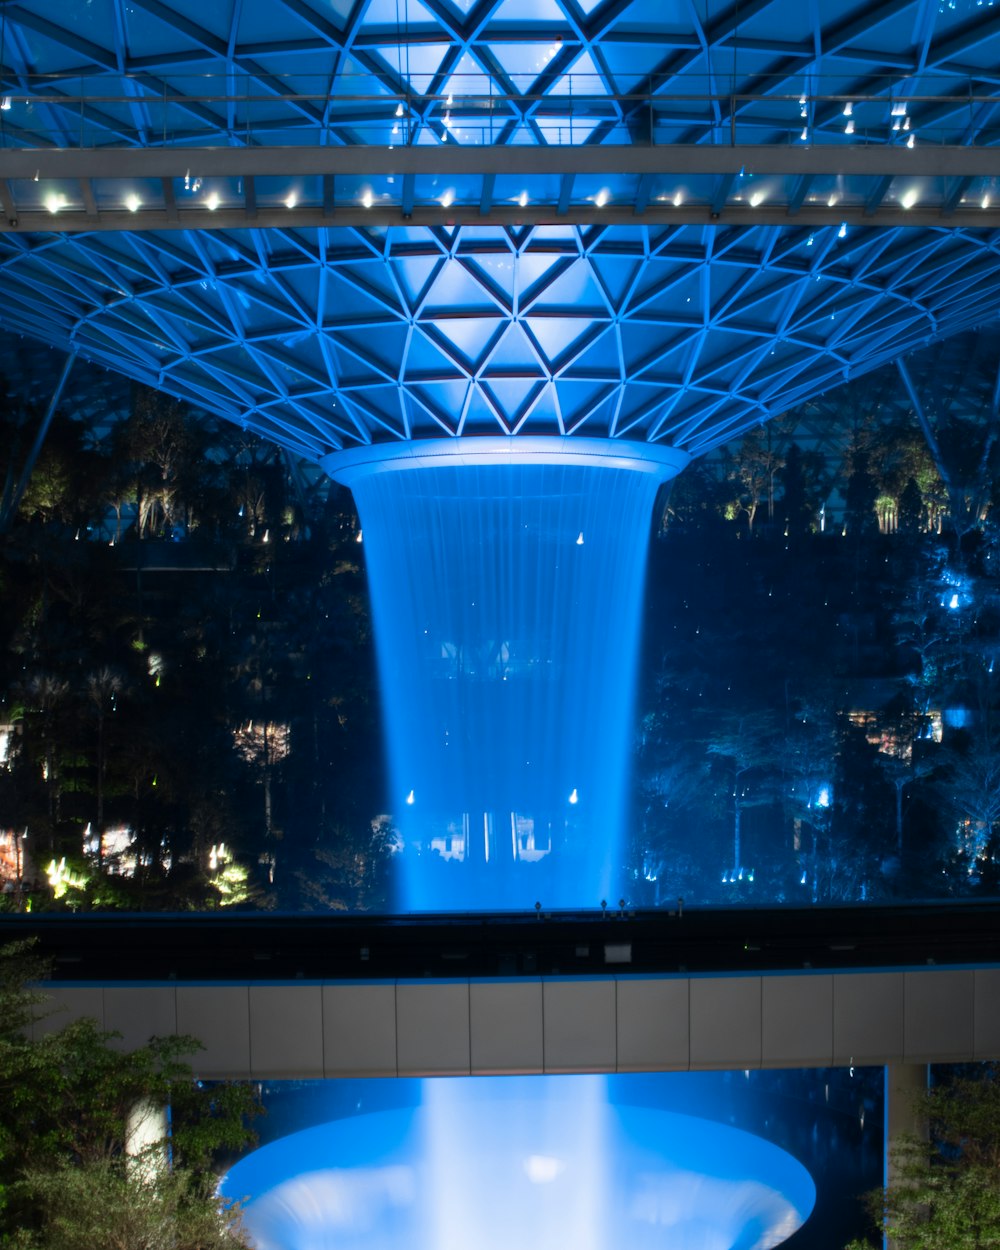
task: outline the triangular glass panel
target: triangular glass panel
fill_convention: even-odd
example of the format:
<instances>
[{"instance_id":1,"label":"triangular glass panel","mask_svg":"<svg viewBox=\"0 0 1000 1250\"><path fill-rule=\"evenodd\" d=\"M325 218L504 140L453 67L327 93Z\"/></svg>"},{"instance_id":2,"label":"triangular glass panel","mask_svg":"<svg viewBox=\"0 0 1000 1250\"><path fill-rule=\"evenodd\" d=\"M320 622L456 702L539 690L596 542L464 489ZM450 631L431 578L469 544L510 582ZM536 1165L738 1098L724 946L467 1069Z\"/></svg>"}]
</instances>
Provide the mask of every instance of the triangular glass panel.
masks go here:
<instances>
[{"instance_id":1,"label":"triangular glass panel","mask_svg":"<svg viewBox=\"0 0 1000 1250\"><path fill-rule=\"evenodd\" d=\"M597 328L593 323L584 318L579 319L561 316L538 316L528 318L526 323L536 341L547 363L551 366L559 364L571 356L574 348L578 351L584 347L588 336L595 335Z\"/></svg>"},{"instance_id":2,"label":"triangular glass panel","mask_svg":"<svg viewBox=\"0 0 1000 1250\"><path fill-rule=\"evenodd\" d=\"M568 375L572 378L606 379L617 382L620 373L618 343L614 332L606 329L586 347L579 357L565 367Z\"/></svg>"},{"instance_id":3,"label":"triangular glass panel","mask_svg":"<svg viewBox=\"0 0 1000 1250\"><path fill-rule=\"evenodd\" d=\"M550 96L564 96L583 97L606 96L608 92L603 76L599 72L589 52L585 52L572 63L568 72L561 77L546 93Z\"/></svg>"},{"instance_id":4,"label":"triangular glass panel","mask_svg":"<svg viewBox=\"0 0 1000 1250\"><path fill-rule=\"evenodd\" d=\"M545 384L538 378L497 378L481 383L484 390L488 393L505 417L507 425L511 426L515 424L537 392Z\"/></svg>"},{"instance_id":5,"label":"triangular glass panel","mask_svg":"<svg viewBox=\"0 0 1000 1250\"><path fill-rule=\"evenodd\" d=\"M473 384L467 380L455 381L437 381L432 384L415 383L412 387L415 397L447 424L449 428L456 430L465 406L465 402L469 387Z\"/></svg>"},{"instance_id":6,"label":"triangular glass panel","mask_svg":"<svg viewBox=\"0 0 1000 1250\"><path fill-rule=\"evenodd\" d=\"M568 257L557 253L524 251L517 258L516 281L522 300L529 293L536 289L550 275L554 279L562 268L566 267Z\"/></svg>"},{"instance_id":7,"label":"triangular glass panel","mask_svg":"<svg viewBox=\"0 0 1000 1250\"><path fill-rule=\"evenodd\" d=\"M479 279L488 287L495 288L510 308L513 304L515 277L515 257L510 253L505 251L494 254L490 254L474 257L462 257L462 263Z\"/></svg>"},{"instance_id":8,"label":"triangular glass panel","mask_svg":"<svg viewBox=\"0 0 1000 1250\"><path fill-rule=\"evenodd\" d=\"M591 263L612 307L618 309L627 291L631 288L641 263L640 259L597 254L592 255Z\"/></svg>"},{"instance_id":9,"label":"triangular glass panel","mask_svg":"<svg viewBox=\"0 0 1000 1250\"><path fill-rule=\"evenodd\" d=\"M372 386L366 388L363 395L353 397L360 408L365 411L382 426L401 438L405 437L405 432L400 405L400 390L394 386Z\"/></svg>"},{"instance_id":10,"label":"triangular glass panel","mask_svg":"<svg viewBox=\"0 0 1000 1250\"><path fill-rule=\"evenodd\" d=\"M324 318L334 322L356 320L359 315L369 319L388 320L404 315L398 295L380 261L377 265L345 266L330 273L327 279L325 305L323 311Z\"/></svg>"},{"instance_id":11,"label":"triangular glass panel","mask_svg":"<svg viewBox=\"0 0 1000 1250\"><path fill-rule=\"evenodd\" d=\"M497 306L473 275L458 261L448 259L435 279L427 296L426 305L428 312L444 312L452 315L464 311L497 312Z\"/></svg>"},{"instance_id":12,"label":"triangular glass panel","mask_svg":"<svg viewBox=\"0 0 1000 1250\"><path fill-rule=\"evenodd\" d=\"M412 335L405 363L404 377L408 381L434 381L454 379L465 376L457 362L431 338L417 331Z\"/></svg>"},{"instance_id":13,"label":"triangular glass panel","mask_svg":"<svg viewBox=\"0 0 1000 1250\"><path fill-rule=\"evenodd\" d=\"M476 432L496 433L498 427L507 430L506 426L501 425L497 413L487 399L482 389L477 386L473 386L468 405L463 432L469 433Z\"/></svg>"},{"instance_id":14,"label":"triangular glass panel","mask_svg":"<svg viewBox=\"0 0 1000 1250\"><path fill-rule=\"evenodd\" d=\"M445 43L422 44L414 43L405 48L394 44L373 49L403 82L408 82L411 90L421 96L428 92L450 45Z\"/></svg>"},{"instance_id":15,"label":"triangular glass panel","mask_svg":"<svg viewBox=\"0 0 1000 1250\"><path fill-rule=\"evenodd\" d=\"M571 311L573 318L590 314L596 316L611 315L603 293L595 280L589 264L582 260L578 260L557 276L532 305L533 312L557 309Z\"/></svg>"},{"instance_id":16,"label":"triangular glass panel","mask_svg":"<svg viewBox=\"0 0 1000 1250\"><path fill-rule=\"evenodd\" d=\"M473 370L479 366L493 341L499 334L503 323L498 317L482 316L465 316L467 317L443 319L434 324L420 328L433 339L451 346L462 360Z\"/></svg>"},{"instance_id":17,"label":"triangular glass panel","mask_svg":"<svg viewBox=\"0 0 1000 1250\"><path fill-rule=\"evenodd\" d=\"M466 96L495 96L505 94L502 90L495 86L491 77L467 51L460 58L442 89L441 93L446 99L450 95L456 98Z\"/></svg>"},{"instance_id":18,"label":"triangular glass panel","mask_svg":"<svg viewBox=\"0 0 1000 1250\"><path fill-rule=\"evenodd\" d=\"M578 116L554 117L547 116L536 121L545 143L553 146L578 145L585 143L603 122Z\"/></svg>"},{"instance_id":19,"label":"triangular glass panel","mask_svg":"<svg viewBox=\"0 0 1000 1250\"><path fill-rule=\"evenodd\" d=\"M546 72L551 61L561 48L562 44L550 41L531 43L497 43L488 45L491 54L506 75L513 90L520 94L528 92L539 77Z\"/></svg>"},{"instance_id":20,"label":"triangular glass panel","mask_svg":"<svg viewBox=\"0 0 1000 1250\"><path fill-rule=\"evenodd\" d=\"M491 16L491 24L510 23L522 26L526 23L536 23L541 22L567 24L566 14L554 0L505 0Z\"/></svg>"},{"instance_id":21,"label":"triangular glass panel","mask_svg":"<svg viewBox=\"0 0 1000 1250\"><path fill-rule=\"evenodd\" d=\"M370 0L361 24L361 28L375 26L390 26L402 36L415 26L438 25L432 13L418 0Z\"/></svg>"},{"instance_id":22,"label":"triangular glass panel","mask_svg":"<svg viewBox=\"0 0 1000 1250\"><path fill-rule=\"evenodd\" d=\"M545 383L538 397L532 397L526 414L522 416L518 429L518 433L538 435L556 435L560 433L560 426L554 387L552 383Z\"/></svg>"},{"instance_id":23,"label":"triangular glass panel","mask_svg":"<svg viewBox=\"0 0 1000 1250\"><path fill-rule=\"evenodd\" d=\"M509 326L499 342L490 355L487 368L491 371L496 370L516 370L538 374L542 372L542 366L535 349L519 324L515 323Z\"/></svg>"},{"instance_id":24,"label":"triangular glass panel","mask_svg":"<svg viewBox=\"0 0 1000 1250\"><path fill-rule=\"evenodd\" d=\"M404 256L392 256L389 263L396 277L407 304L411 311L417 307L428 283L433 277L437 268L444 262L441 257L424 255Z\"/></svg>"},{"instance_id":25,"label":"triangular glass panel","mask_svg":"<svg viewBox=\"0 0 1000 1250\"><path fill-rule=\"evenodd\" d=\"M377 333L364 329L336 331L334 338L337 344L374 368L379 368L392 377L398 377L406 350L408 331L406 325L394 326L379 326Z\"/></svg>"},{"instance_id":26,"label":"triangular glass panel","mask_svg":"<svg viewBox=\"0 0 1000 1250\"><path fill-rule=\"evenodd\" d=\"M611 384L603 380L579 381L560 379L555 384L558 393L560 406L565 426L571 427L587 417L595 408L599 407Z\"/></svg>"}]
</instances>

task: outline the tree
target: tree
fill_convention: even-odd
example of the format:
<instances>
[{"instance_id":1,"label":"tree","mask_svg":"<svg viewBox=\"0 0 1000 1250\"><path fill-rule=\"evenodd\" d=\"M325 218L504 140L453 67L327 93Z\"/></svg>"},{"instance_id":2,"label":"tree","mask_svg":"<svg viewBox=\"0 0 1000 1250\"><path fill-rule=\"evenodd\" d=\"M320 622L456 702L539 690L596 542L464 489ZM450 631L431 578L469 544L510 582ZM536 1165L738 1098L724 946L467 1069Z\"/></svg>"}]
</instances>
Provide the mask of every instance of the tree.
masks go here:
<instances>
[{"instance_id":1,"label":"tree","mask_svg":"<svg viewBox=\"0 0 1000 1250\"><path fill-rule=\"evenodd\" d=\"M779 756L776 721L772 713L765 709L742 714L734 713L721 719L718 730L708 741L707 752L728 762L727 783L732 801L733 825L733 870L738 873L742 867L742 815L747 808L770 800L760 787L750 787L754 776L762 776L777 763Z\"/></svg>"},{"instance_id":2,"label":"tree","mask_svg":"<svg viewBox=\"0 0 1000 1250\"><path fill-rule=\"evenodd\" d=\"M115 1049L115 1035L103 1032L92 1019L79 1019L33 1040L25 1034L30 1021L38 1019L43 996L26 988L45 974L46 966L24 942L0 948L0 1247L36 1250L232 1250L247 1244L235 1224L218 1205L214 1162L219 1153L241 1150L253 1140L248 1121L258 1108L250 1085L204 1086L195 1082L183 1057L199 1047L192 1037L155 1038L134 1052ZM139 1154L128 1148L130 1113L144 1104L170 1108L169 1141L155 1140Z\"/></svg>"},{"instance_id":3,"label":"tree","mask_svg":"<svg viewBox=\"0 0 1000 1250\"><path fill-rule=\"evenodd\" d=\"M784 459L773 446L773 433L771 424L767 423L745 435L727 472L727 478L736 485L738 492L737 498L731 506L734 518L741 511L746 513L749 530L752 534L756 514L762 501L766 501L768 510L768 520L773 519L775 482L778 472L784 465Z\"/></svg>"},{"instance_id":4,"label":"tree","mask_svg":"<svg viewBox=\"0 0 1000 1250\"><path fill-rule=\"evenodd\" d=\"M976 1077L963 1074L926 1092L919 1106L929 1130L926 1136L905 1137L890 1145L895 1180L884 1190L869 1195L869 1207L880 1232L891 1238L896 1250L995 1250L1000 1244L1000 1074L994 1063ZM853 1242L847 1250L868 1250L869 1243Z\"/></svg>"},{"instance_id":5,"label":"tree","mask_svg":"<svg viewBox=\"0 0 1000 1250\"><path fill-rule=\"evenodd\" d=\"M808 533L813 526L822 500L822 478L823 456L816 452L803 452L797 443L792 442L787 451L784 465L777 474L783 488L783 494L780 506L789 536L797 536Z\"/></svg>"}]
</instances>

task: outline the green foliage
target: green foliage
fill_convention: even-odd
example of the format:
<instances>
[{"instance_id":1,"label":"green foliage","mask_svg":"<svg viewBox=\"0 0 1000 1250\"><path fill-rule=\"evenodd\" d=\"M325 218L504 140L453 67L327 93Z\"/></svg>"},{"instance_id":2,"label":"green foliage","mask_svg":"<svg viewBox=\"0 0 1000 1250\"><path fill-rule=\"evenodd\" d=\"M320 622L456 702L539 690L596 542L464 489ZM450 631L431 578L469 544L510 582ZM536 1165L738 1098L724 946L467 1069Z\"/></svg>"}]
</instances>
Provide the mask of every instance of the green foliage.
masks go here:
<instances>
[{"instance_id":1,"label":"green foliage","mask_svg":"<svg viewBox=\"0 0 1000 1250\"><path fill-rule=\"evenodd\" d=\"M241 1084L206 1086L194 1081L185 1057L200 1047L191 1037L156 1038L130 1053L118 1048L116 1035L102 1031L93 1019L77 1019L58 1029L55 1019L39 1012L43 996L26 988L46 971L30 947L20 944L0 948L0 1247L70 1250L78 1246L147 1250L169 1245L175 1250L207 1250L244 1243L218 1219L215 1160L246 1148L254 1140L249 1122L259 1109L252 1087ZM148 1168L125 1151L129 1114L142 1104L170 1108L170 1170ZM167 1143L153 1144L149 1149L159 1157ZM34 1020L34 1040L27 1033Z\"/></svg>"},{"instance_id":2,"label":"green foliage","mask_svg":"<svg viewBox=\"0 0 1000 1250\"><path fill-rule=\"evenodd\" d=\"M869 1207L877 1225L891 1240L897 1250L998 1250L1000 1242L1000 1071L992 1064L985 1072L972 1077L962 1075L927 1092L920 1105L930 1131L926 1137L908 1136L892 1145L894 1184L869 1196ZM870 1250L861 1243L854 1243L846 1250Z\"/></svg>"},{"instance_id":3,"label":"green foliage","mask_svg":"<svg viewBox=\"0 0 1000 1250\"><path fill-rule=\"evenodd\" d=\"M163 1170L151 1177L109 1159L80 1165L65 1165L54 1170L28 1173L24 1183L40 1213L38 1230L32 1234L23 1229L10 1244L13 1250L217 1250L233 1250L247 1244L241 1232L237 1212L220 1211L215 1201L194 1182L190 1173L178 1170Z\"/></svg>"}]
</instances>

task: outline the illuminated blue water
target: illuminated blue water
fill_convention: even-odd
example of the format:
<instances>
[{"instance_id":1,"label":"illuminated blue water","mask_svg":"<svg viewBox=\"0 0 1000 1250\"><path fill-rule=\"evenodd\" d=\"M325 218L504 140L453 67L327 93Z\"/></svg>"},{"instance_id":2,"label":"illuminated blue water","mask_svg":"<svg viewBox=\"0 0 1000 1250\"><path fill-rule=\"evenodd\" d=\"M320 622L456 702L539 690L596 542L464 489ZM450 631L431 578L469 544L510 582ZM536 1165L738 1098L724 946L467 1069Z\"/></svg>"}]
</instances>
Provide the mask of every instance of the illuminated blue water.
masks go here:
<instances>
[{"instance_id":1,"label":"illuminated blue water","mask_svg":"<svg viewBox=\"0 0 1000 1250\"><path fill-rule=\"evenodd\" d=\"M374 473L351 483L361 518L376 635L396 821L403 838L401 910L472 910L595 907L622 894L622 853L640 616L649 530L657 475L609 465L511 463L449 465Z\"/></svg>"},{"instance_id":2,"label":"illuminated blue water","mask_svg":"<svg viewBox=\"0 0 1000 1250\"><path fill-rule=\"evenodd\" d=\"M628 1100L628 1078L577 1077L444 1079L422 1081L417 1104L342 1118L292 1134L253 1153L234 1167L223 1183L227 1197L248 1199L243 1218L259 1250L595 1250L617 1245L632 1250L769 1250L793 1234L807 1218L815 1203L815 1188L806 1168L773 1143L739 1129L664 1108L662 1099ZM663 1078L643 1078L642 1088L655 1092Z\"/></svg>"}]
</instances>

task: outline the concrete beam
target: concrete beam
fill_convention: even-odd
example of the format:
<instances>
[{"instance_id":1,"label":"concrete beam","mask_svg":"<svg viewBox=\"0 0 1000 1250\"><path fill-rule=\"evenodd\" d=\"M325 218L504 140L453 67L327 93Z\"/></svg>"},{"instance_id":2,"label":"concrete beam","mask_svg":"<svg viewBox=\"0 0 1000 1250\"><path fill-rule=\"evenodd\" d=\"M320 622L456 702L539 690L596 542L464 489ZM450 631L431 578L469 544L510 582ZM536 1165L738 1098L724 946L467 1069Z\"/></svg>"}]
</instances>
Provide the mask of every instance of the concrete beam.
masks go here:
<instances>
[{"instance_id":1,"label":"concrete beam","mask_svg":"<svg viewBox=\"0 0 1000 1250\"><path fill-rule=\"evenodd\" d=\"M54 1009L34 1028L37 1036L84 1014L122 1035L121 1045L130 1048L172 1031L193 1034L206 1046L192 1061L199 1077L256 1079L782 1068L976 1061L1000 1058L1000 967L688 977L567 977L240 984L45 985Z\"/></svg>"}]
</instances>

